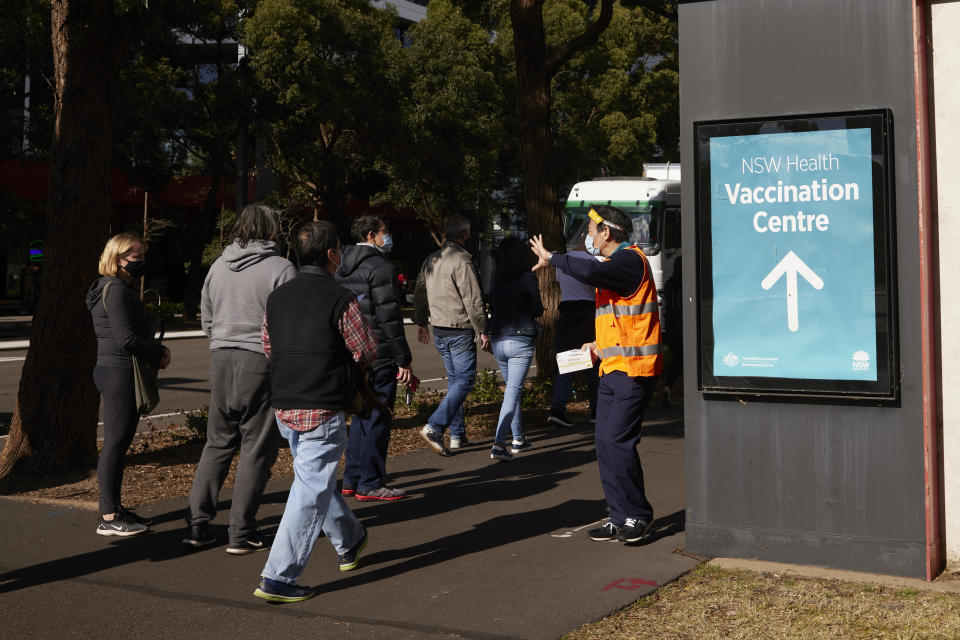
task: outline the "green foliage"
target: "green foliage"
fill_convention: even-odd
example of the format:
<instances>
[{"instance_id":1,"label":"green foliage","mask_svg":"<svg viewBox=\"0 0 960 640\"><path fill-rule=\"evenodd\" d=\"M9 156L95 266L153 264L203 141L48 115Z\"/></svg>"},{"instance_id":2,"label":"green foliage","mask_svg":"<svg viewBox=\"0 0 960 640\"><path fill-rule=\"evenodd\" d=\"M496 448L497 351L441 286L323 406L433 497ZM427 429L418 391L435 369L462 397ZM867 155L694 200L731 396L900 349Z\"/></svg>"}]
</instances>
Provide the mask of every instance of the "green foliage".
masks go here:
<instances>
[{"instance_id":1,"label":"green foliage","mask_svg":"<svg viewBox=\"0 0 960 640\"><path fill-rule=\"evenodd\" d=\"M503 393L497 373L489 368L486 368L477 372L475 384L472 390L466 399L465 404L472 405L501 402L503 401Z\"/></svg>"},{"instance_id":2,"label":"green foliage","mask_svg":"<svg viewBox=\"0 0 960 640\"><path fill-rule=\"evenodd\" d=\"M417 391L413 396L411 407L418 419L425 420L437 409L445 394L438 391Z\"/></svg>"},{"instance_id":3,"label":"green foliage","mask_svg":"<svg viewBox=\"0 0 960 640\"><path fill-rule=\"evenodd\" d=\"M508 131L510 109L504 89L503 62L499 57L499 50L489 32L465 16L461 9L449 0L434 0L428 5L426 19L408 29L410 45L391 58L393 73L402 92L398 106L402 126L398 130L396 144L386 149L378 167L391 178L377 199L413 209L435 229L439 229L444 217L452 211L466 214L477 220L489 218L498 205L494 193L508 182L503 170L506 159L514 156Z\"/></svg>"},{"instance_id":4,"label":"green foliage","mask_svg":"<svg viewBox=\"0 0 960 640\"><path fill-rule=\"evenodd\" d=\"M208 414L209 409L207 405L203 405L200 409L189 412L185 414L186 420L186 426L189 433L189 439L197 441L206 441Z\"/></svg>"},{"instance_id":5,"label":"green foliage","mask_svg":"<svg viewBox=\"0 0 960 640\"><path fill-rule=\"evenodd\" d=\"M228 210L222 210L218 223L219 233L204 248L202 263L204 267L210 267L222 253L225 248L230 245L233 241L232 227L236 219L236 212Z\"/></svg>"},{"instance_id":6,"label":"green foliage","mask_svg":"<svg viewBox=\"0 0 960 640\"><path fill-rule=\"evenodd\" d=\"M640 175L642 163L657 160L677 160L679 156L679 105L676 22L639 7L627 8L618 2L614 4L614 17L596 45L578 53L554 77L552 89L553 106L552 120L561 184L600 175ZM552 0L544 5L544 21L548 44L554 46L581 31L591 17L588 6L576 0Z\"/></svg>"},{"instance_id":7,"label":"green foliage","mask_svg":"<svg viewBox=\"0 0 960 640\"><path fill-rule=\"evenodd\" d=\"M52 137L53 105L52 89L53 67L50 18L51 14L50 3L42 0L7 0L3 5L0 23L0 113L5 114L0 120L0 139L5 143L0 152L0 159L10 154L19 155L20 150L11 148L7 141L18 140L25 135L31 155L45 155L49 150ZM25 112L25 98L30 99L26 127L19 116ZM29 94L26 93L25 79L30 76Z\"/></svg>"},{"instance_id":8,"label":"green foliage","mask_svg":"<svg viewBox=\"0 0 960 640\"><path fill-rule=\"evenodd\" d=\"M549 407L552 400L553 386L553 381L549 379L534 378L527 381L524 390L521 403L522 409L540 409Z\"/></svg>"},{"instance_id":9,"label":"green foliage","mask_svg":"<svg viewBox=\"0 0 960 640\"><path fill-rule=\"evenodd\" d=\"M265 0L259 3L254 14L243 23L242 40L251 50L251 65L259 92L258 106L264 118L268 165L291 185L288 200L310 207L323 206L335 220L352 187L372 166L374 152L389 140L396 127L397 100L395 79L391 72L390 58L400 51L400 43L393 31L394 14L374 8L368 0Z\"/></svg>"}]
</instances>

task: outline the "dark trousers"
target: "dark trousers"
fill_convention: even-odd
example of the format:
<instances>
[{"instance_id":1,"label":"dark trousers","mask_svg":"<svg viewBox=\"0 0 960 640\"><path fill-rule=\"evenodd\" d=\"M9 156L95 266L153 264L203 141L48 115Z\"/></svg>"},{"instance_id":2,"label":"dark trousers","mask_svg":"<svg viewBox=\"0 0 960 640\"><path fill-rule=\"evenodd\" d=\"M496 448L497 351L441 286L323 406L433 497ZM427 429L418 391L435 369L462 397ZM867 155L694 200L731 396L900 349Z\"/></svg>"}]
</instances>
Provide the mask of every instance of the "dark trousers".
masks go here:
<instances>
[{"instance_id":1,"label":"dark trousers","mask_svg":"<svg viewBox=\"0 0 960 640\"><path fill-rule=\"evenodd\" d=\"M642 466L636 448L640 441L642 419L657 381L657 377L631 377L622 372L611 372L602 376L599 381L595 436L596 449L602 487L609 510L611 522L617 526L622 526L626 518L636 518L646 521L653 520L653 510L645 495Z\"/></svg>"},{"instance_id":2,"label":"dark trousers","mask_svg":"<svg viewBox=\"0 0 960 640\"><path fill-rule=\"evenodd\" d=\"M116 513L121 503L121 488L124 469L124 456L135 434L139 419L135 399L132 369L98 365L93 370L95 385L102 395L104 424L104 439L97 469L97 477L100 494L99 511L104 515Z\"/></svg>"},{"instance_id":3,"label":"dark trousers","mask_svg":"<svg viewBox=\"0 0 960 640\"><path fill-rule=\"evenodd\" d=\"M343 487L356 490L363 495L386 485L385 462L389 443L392 415L373 409L369 417L365 419L355 415L350 428L346 449ZM395 402L397 387L397 367L391 366L379 369L374 372L371 382L371 387L387 406L392 408Z\"/></svg>"},{"instance_id":4,"label":"dark trousers","mask_svg":"<svg viewBox=\"0 0 960 640\"><path fill-rule=\"evenodd\" d=\"M561 302L558 308L559 314L556 327L556 351L560 352L580 348L584 344L594 341L595 331L595 305L593 301L576 300ZM595 414L595 409L597 394L597 380L599 365L599 360L592 370L580 371L556 375L551 403L551 413L565 415L565 409L575 378L579 375L587 376L591 414Z\"/></svg>"},{"instance_id":5,"label":"dark trousers","mask_svg":"<svg viewBox=\"0 0 960 640\"><path fill-rule=\"evenodd\" d=\"M228 531L231 543L251 537L257 530L257 514L270 470L276 459L281 437L276 427L271 402L268 362L263 354L241 349L217 349L212 352L210 368L211 395L207 427L207 438L196 472L188 502L187 523L191 525L209 522L216 516L218 497L235 454L239 448L239 458L231 505Z\"/></svg>"}]
</instances>

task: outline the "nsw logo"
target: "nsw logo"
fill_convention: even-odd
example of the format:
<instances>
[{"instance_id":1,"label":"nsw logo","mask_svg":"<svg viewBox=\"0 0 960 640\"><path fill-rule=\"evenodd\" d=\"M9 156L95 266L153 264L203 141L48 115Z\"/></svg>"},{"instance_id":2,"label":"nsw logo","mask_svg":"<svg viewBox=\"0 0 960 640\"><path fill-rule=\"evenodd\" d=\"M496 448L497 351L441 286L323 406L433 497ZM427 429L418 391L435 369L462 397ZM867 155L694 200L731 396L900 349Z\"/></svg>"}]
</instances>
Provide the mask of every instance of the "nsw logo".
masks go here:
<instances>
[{"instance_id":1,"label":"nsw logo","mask_svg":"<svg viewBox=\"0 0 960 640\"><path fill-rule=\"evenodd\" d=\"M870 368L870 355L866 352L862 350L857 350L852 356L852 370L857 371L868 371Z\"/></svg>"},{"instance_id":2,"label":"nsw logo","mask_svg":"<svg viewBox=\"0 0 960 640\"><path fill-rule=\"evenodd\" d=\"M722 361L726 366L730 367L734 367L740 364L740 359L737 355L732 352L728 352L722 359Z\"/></svg>"}]
</instances>

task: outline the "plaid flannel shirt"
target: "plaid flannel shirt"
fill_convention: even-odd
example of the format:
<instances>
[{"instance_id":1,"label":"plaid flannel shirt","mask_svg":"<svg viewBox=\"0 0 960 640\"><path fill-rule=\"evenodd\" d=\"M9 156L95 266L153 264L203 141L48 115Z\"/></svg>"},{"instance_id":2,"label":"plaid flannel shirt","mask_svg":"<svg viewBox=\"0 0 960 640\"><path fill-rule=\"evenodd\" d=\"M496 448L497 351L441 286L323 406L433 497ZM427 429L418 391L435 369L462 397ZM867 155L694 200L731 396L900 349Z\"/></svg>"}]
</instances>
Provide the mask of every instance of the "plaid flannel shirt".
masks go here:
<instances>
[{"instance_id":1,"label":"plaid flannel shirt","mask_svg":"<svg viewBox=\"0 0 960 640\"><path fill-rule=\"evenodd\" d=\"M347 347L356 363L370 364L375 361L377 352L377 339L361 310L357 299L353 297L347 305L338 323L339 329ZM326 409L275 409L276 417L286 426L293 430L302 432L311 431L341 411ZM271 355L270 340L266 313L262 321L261 337L265 355L269 359Z\"/></svg>"}]
</instances>

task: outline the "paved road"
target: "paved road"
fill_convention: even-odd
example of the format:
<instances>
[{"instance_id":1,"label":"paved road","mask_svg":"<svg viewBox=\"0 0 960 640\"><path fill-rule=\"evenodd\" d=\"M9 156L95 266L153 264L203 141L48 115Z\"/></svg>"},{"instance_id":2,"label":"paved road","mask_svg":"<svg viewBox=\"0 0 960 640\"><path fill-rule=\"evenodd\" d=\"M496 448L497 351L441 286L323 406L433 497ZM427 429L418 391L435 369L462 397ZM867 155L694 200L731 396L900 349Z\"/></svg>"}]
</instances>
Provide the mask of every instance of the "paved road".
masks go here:
<instances>
[{"instance_id":1,"label":"paved road","mask_svg":"<svg viewBox=\"0 0 960 640\"><path fill-rule=\"evenodd\" d=\"M335 554L326 540L320 539L301 582L318 588L318 597L295 605L270 606L251 596L267 554L233 557L224 553L227 513L221 512L213 523L222 545L189 554L180 549L183 499L142 506L137 510L156 519L153 534L125 540L95 536L95 513L63 505L28 504L0 497L0 638L223 638L231 640L275 638L414 639L551 639L618 609L691 569L698 561L677 552L684 546L684 484L681 410L651 406L640 449L649 496L658 514L653 535L639 547L589 540L583 532L606 516L589 425L565 431L527 426L535 449L506 464L489 460L489 440L445 459L425 450L389 459L390 483L410 492L408 500L387 504L348 502L370 532L370 543L356 572L339 573ZM260 515L267 528L277 526L290 481L277 479L268 485Z\"/></svg>"},{"instance_id":2,"label":"paved road","mask_svg":"<svg viewBox=\"0 0 960 640\"><path fill-rule=\"evenodd\" d=\"M160 375L161 398L149 421L145 417L141 422L141 428L146 428L151 422L157 425L182 421L182 412L197 409L209 403L209 343L206 338L175 339L166 342L172 353L172 365ZM414 359L413 366L415 374L424 381L423 388L430 390L446 390L445 373L442 362L432 343L421 345L417 340L417 328L413 325L407 325L406 332ZM20 375L26 350L0 350L0 423L8 424L16 403ZM498 369L491 354L479 351L478 368Z\"/></svg>"}]
</instances>

